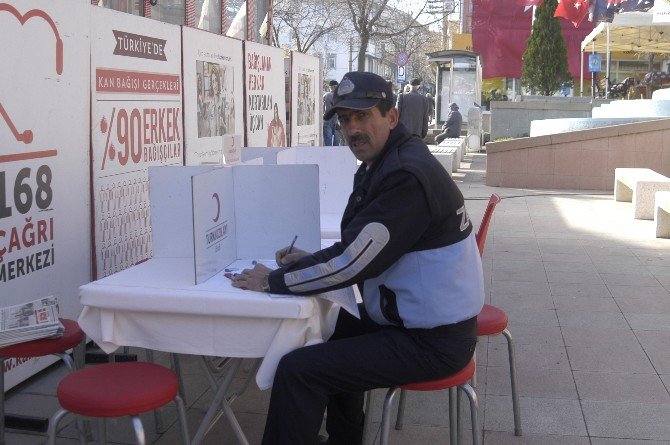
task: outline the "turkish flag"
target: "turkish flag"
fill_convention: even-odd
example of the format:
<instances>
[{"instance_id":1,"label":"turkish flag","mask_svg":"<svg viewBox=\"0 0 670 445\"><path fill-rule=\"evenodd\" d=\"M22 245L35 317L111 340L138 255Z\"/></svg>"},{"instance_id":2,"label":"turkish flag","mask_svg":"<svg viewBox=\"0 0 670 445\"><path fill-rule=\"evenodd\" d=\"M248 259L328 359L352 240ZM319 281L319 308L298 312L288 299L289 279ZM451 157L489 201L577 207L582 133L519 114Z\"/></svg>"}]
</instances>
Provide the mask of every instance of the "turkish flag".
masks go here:
<instances>
[{"instance_id":1,"label":"turkish flag","mask_svg":"<svg viewBox=\"0 0 670 445\"><path fill-rule=\"evenodd\" d=\"M554 17L560 17L568 20L572 22L576 29L579 25L588 15L589 11L589 0L562 0L558 5L555 12Z\"/></svg>"}]
</instances>

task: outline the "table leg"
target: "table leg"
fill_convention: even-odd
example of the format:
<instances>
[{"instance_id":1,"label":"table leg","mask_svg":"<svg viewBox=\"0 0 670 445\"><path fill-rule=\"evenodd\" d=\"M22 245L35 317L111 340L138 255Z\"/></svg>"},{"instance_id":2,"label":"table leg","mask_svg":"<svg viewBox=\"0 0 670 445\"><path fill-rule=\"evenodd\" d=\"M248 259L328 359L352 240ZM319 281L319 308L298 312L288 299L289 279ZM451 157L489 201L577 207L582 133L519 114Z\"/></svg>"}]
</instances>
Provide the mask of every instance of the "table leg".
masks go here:
<instances>
[{"instance_id":1,"label":"table leg","mask_svg":"<svg viewBox=\"0 0 670 445\"><path fill-rule=\"evenodd\" d=\"M237 437L241 444L248 445L248 443L225 397L226 392L230 386L236 373L242 362L242 358L236 358L231 361L231 367L226 374L221 385L217 389L214 397L192 441L192 445L199 445L210 428L210 426L220 406L223 406L227 418ZM213 390L217 387L211 376L207 373L210 380L210 386L214 385Z\"/></svg>"}]
</instances>

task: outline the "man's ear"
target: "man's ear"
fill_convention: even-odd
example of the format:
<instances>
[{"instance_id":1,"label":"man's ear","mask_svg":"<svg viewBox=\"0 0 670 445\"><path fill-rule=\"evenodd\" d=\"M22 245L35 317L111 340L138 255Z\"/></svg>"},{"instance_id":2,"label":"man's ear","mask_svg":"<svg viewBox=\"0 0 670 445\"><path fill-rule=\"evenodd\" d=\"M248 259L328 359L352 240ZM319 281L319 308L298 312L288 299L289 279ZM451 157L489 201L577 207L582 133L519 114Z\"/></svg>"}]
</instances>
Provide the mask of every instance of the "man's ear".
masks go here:
<instances>
[{"instance_id":1,"label":"man's ear","mask_svg":"<svg viewBox=\"0 0 670 445\"><path fill-rule=\"evenodd\" d=\"M392 129L393 129L397 126L399 119L398 109L394 107L393 107L387 112L387 116L386 116L389 120L391 130Z\"/></svg>"}]
</instances>

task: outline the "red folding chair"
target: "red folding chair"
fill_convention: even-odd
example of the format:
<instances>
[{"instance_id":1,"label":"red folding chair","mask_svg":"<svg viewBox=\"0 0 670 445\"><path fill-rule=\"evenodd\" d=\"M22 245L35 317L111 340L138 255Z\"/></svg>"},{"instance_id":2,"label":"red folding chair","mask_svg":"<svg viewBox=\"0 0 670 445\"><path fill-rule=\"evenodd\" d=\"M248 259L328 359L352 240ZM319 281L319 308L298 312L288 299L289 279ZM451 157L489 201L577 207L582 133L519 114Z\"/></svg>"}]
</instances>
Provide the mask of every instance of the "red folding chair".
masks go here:
<instances>
[{"instance_id":1,"label":"red folding chair","mask_svg":"<svg viewBox=\"0 0 670 445\"><path fill-rule=\"evenodd\" d=\"M514 346L511 334L507 328L508 322L508 316L504 311L492 305L485 304L477 318L478 331L477 336L505 335L508 345L508 351L514 419L515 431L515 436L521 436L522 432L517 387ZM481 256L483 256L485 243L489 226L495 207L501 200L500 196L496 194L492 194L490 198L479 229L476 235L476 239L479 250Z\"/></svg>"},{"instance_id":2,"label":"red folding chair","mask_svg":"<svg viewBox=\"0 0 670 445\"><path fill-rule=\"evenodd\" d=\"M522 432L517 388L514 345L511 334L507 328L508 318L505 312L498 308L484 303L481 313L477 316L477 336L486 336L503 334L507 340L508 344L508 349L510 372L515 430L515 436L521 436ZM486 209L479 229L475 236L480 254L483 256L485 243L489 226L495 207L501 200L500 196L496 194L492 194ZM404 412L405 392L401 391L399 403L397 419L395 428L398 430L402 429ZM473 382L473 386L476 386L476 371L473 367L473 374L471 375ZM460 403L456 402L459 407Z\"/></svg>"},{"instance_id":3,"label":"red folding chair","mask_svg":"<svg viewBox=\"0 0 670 445\"><path fill-rule=\"evenodd\" d=\"M470 402L472 435L473 445L480 445L478 422L478 403L476 393L468 383L472 377L476 367L474 358L459 372L441 379L404 385L389 389L383 404L380 445L389 445L390 414L394 396L399 389L403 395L405 390L420 391L426 391L449 390L450 445L455 445L460 442L461 435L460 430L461 426L458 411L460 407L460 398L456 394L459 389L466 394ZM402 412L399 407L398 419L400 419ZM396 429L400 429L397 422Z\"/></svg>"}]
</instances>

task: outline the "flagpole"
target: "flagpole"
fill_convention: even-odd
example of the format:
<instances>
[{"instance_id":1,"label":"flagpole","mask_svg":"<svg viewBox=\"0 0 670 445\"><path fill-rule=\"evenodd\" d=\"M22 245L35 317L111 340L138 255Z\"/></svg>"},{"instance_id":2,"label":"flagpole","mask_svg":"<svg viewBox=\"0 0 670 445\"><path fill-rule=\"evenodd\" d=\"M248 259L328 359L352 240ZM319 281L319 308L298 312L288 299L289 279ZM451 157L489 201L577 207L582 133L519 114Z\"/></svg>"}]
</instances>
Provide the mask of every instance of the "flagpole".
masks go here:
<instances>
[{"instance_id":1,"label":"flagpole","mask_svg":"<svg viewBox=\"0 0 670 445\"><path fill-rule=\"evenodd\" d=\"M609 76L610 78L610 23L607 23L606 26L607 33L606 50L606 83L605 98L608 99L610 81Z\"/></svg>"},{"instance_id":2,"label":"flagpole","mask_svg":"<svg viewBox=\"0 0 670 445\"><path fill-rule=\"evenodd\" d=\"M596 90L595 83L595 71L591 70L592 80L591 93L592 91L592 99L595 98L595 88ZM592 50L591 55L595 54L595 38L592 42Z\"/></svg>"},{"instance_id":3,"label":"flagpole","mask_svg":"<svg viewBox=\"0 0 670 445\"><path fill-rule=\"evenodd\" d=\"M532 8L531 29L531 34L532 32L532 28L534 24L535 17L537 5L533 5Z\"/></svg>"},{"instance_id":4,"label":"flagpole","mask_svg":"<svg viewBox=\"0 0 670 445\"><path fill-rule=\"evenodd\" d=\"M584 52L583 48L581 48L580 67L580 96L583 96L584 73Z\"/></svg>"}]
</instances>

